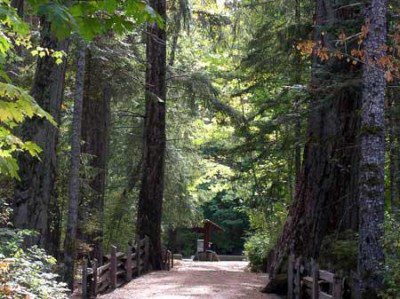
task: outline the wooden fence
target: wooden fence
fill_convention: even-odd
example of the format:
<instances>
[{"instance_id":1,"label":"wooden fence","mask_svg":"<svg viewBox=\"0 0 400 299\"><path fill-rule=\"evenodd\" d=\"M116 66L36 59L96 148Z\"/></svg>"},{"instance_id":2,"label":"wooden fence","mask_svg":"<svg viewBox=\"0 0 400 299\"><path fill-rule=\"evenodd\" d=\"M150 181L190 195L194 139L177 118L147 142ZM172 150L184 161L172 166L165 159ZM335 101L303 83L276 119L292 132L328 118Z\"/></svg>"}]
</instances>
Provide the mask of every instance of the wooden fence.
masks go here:
<instances>
[{"instance_id":1,"label":"wooden fence","mask_svg":"<svg viewBox=\"0 0 400 299\"><path fill-rule=\"evenodd\" d=\"M311 265L311 271L310 276L301 276L302 265L301 262L301 258L295 258L290 254L288 264L288 299L302 299L305 293L312 299L342 299L342 277L330 272L323 270L319 270L318 264L312 260Z\"/></svg>"},{"instance_id":2,"label":"wooden fence","mask_svg":"<svg viewBox=\"0 0 400 299\"><path fill-rule=\"evenodd\" d=\"M103 258L107 261L103 266L98 266L98 260L90 261L91 268L88 268L88 261L84 260L82 268L82 298L96 298L97 295L113 290L128 282L144 273L148 272L150 268L149 266L150 244L149 238L145 237L141 241L138 237L133 245L129 245L125 253L119 252L115 246L111 246L111 253ZM163 250L163 265L164 269L169 270L173 265L172 253L168 250Z\"/></svg>"}]
</instances>

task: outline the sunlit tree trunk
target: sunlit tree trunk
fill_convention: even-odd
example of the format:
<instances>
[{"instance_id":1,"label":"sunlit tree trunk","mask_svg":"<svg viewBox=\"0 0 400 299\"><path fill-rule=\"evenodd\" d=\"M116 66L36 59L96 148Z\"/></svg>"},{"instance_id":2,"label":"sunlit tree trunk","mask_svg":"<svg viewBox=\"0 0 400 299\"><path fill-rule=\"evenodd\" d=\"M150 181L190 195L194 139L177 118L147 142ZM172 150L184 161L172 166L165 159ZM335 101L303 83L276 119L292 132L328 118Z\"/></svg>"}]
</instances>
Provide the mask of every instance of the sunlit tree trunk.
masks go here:
<instances>
[{"instance_id":1,"label":"sunlit tree trunk","mask_svg":"<svg viewBox=\"0 0 400 299\"><path fill-rule=\"evenodd\" d=\"M149 235L152 247L150 259L153 269L158 270L162 268L161 251L161 228L162 206L164 187L165 154L166 142L166 129L165 127L166 117L166 34L165 29L161 28L156 24L152 23L147 26L147 53L146 86L146 102L143 157L143 173L139 198L137 222L137 231L140 236ZM166 19L166 4L165 0L151 0L149 3L164 20Z\"/></svg>"},{"instance_id":2,"label":"sunlit tree trunk","mask_svg":"<svg viewBox=\"0 0 400 299\"><path fill-rule=\"evenodd\" d=\"M383 235L384 207L384 181L385 147L384 106L386 82L383 71L377 62L384 54L383 47L386 41L386 0L373 0L367 9L366 24L368 31L365 43L366 60L363 69L363 76L360 145L359 190L359 206L360 210L359 239L358 270L362 299L378 297L377 293L382 287L382 274L384 259L383 247L380 239Z\"/></svg>"}]
</instances>

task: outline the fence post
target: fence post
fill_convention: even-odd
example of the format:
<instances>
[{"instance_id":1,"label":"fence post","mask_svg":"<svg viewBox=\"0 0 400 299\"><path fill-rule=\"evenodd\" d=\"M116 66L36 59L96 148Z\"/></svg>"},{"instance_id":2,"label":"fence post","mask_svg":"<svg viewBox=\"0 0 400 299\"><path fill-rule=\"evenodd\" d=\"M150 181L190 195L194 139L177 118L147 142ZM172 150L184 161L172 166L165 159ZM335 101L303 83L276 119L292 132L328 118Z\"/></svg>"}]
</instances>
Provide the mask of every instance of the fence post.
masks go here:
<instances>
[{"instance_id":1,"label":"fence post","mask_svg":"<svg viewBox=\"0 0 400 299\"><path fill-rule=\"evenodd\" d=\"M93 277L91 287L91 294L93 298L96 298L98 291L97 280L98 278L97 273L98 263L97 259L94 259L93 262Z\"/></svg>"},{"instance_id":2,"label":"fence post","mask_svg":"<svg viewBox=\"0 0 400 299\"><path fill-rule=\"evenodd\" d=\"M126 275L126 280L128 283L131 279L132 281L132 247L129 245L128 244L126 255L126 261L125 265Z\"/></svg>"},{"instance_id":3,"label":"fence post","mask_svg":"<svg viewBox=\"0 0 400 299\"><path fill-rule=\"evenodd\" d=\"M140 237L138 234L136 237L136 259L137 271L137 275L140 276L141 272L140 266L141 262L141 254Z\"/></svg>"},{"instance_id":4,"label":"fence post","mask_svg":"<svg viewBox=\"0 0 400 299\"><path fill-rule=\"evenodd\" d=\"M301 259L299 256L296 260L295 267L295 288L294 292L295 296L294 298L296 299L300 299L301 297L301 284L300 269Z\"/></svg>"},{"instance_id":5,"label":"fence post","mask_svg":"<svg viewBox=\"0 0 400 299\"><path fill-rule=\"evenodd\" d=\"M312 270L312 281L313 279L312 288L312 299L318 299L319 297L319 266L317 262L313 259L311 260Z\"/></svg>"},{"instance_id":6,"label":"fence post","mask_svg":"<svg viewBox=\"0 0 400 299\"><path fill-rule=\"evenodd\" d=\"M111 251L110 270L110 277L111 289L115 289L117 285L117 259L116 257L117 249L115 246L111 246Z\"/></svg>"},{"instance_id":7,"label":"fence post","mask_svg":"<svg viewBox=\"0 0 400 299\"><path fill-rule=\"evenodd\" d=\"M82 270L82 298L86 299L87 298L88 298L87 288L88 278L88 273L87 268L88 264L86 258L83 259Z\"/></svg>"},{"instance_id":8,"label":"fence post","mask_svg":"<svg viewBox=\"0 0 400 299\"><path fill-rule=\"evenodd\" d=\"M336 275L334 276L333 289L333 299L341 299L342 297L342 277L338 275Z\"/></svg>"},{"instance_id":9,"label":"fence post","mask_svg":"<svg viewBox=\"0 0 400 299\"><path fill-rule=\"evenodd\" d=\"M289 299L293 299L293 284L294 280L293 275L293 270L294 256L293 254L289 254L288 261L288 291L287 298Z\"/></svg>"}]
</instances>

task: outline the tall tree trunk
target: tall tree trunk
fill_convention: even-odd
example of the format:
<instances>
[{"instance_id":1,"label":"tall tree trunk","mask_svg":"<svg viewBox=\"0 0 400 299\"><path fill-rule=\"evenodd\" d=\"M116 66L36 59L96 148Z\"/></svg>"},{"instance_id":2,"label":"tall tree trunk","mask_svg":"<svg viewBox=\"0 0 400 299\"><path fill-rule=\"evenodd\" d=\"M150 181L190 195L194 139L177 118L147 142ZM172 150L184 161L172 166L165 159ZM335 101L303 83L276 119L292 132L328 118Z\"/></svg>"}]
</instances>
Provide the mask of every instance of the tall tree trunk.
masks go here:
<instances>
[{"instance_id":1,"label":"tall tree trunk","mask_svg":"<svg viewBox=\"0 0 400 299\"><path fill-rule=\"evenodd\" d=\"M147 48L146 52L147 56L146 83L146 107L145 118L143 158L143 173L139 198L137 221L137 231L140 236L149 235L152 248L150 259L153 269L158 270L162 269L161 242L161 224L164 181L166 134L165 124L166 118L166 36L165 29L159 27L154 23L147 26ZM166 5L165 0L151 0L150 4L161 17L166 21Z\"/></svg>"},{"instance_id":2,"label":"tall tree trunk","mask_svg":"<svg viewBox=\"0 0 400 299\"><path fill-rule=\"evenodd\" d=\"M94 176L90 178L88 183L90 187L89 198L85 198L85 206L80 209L80 222L90 219L96 226L86 233L82 233L82 239L93 246L94 256L100 263L103 255L102 250L104 214L104 197L106 178L106 165L108 149L109 132L110 112L111 88L107 81L108 77L103 70L105 66L103 62L92 55L89 49L87 56L85 79L85 87L83 103L82 130L82 139L84 142L82 146L82 153L90 156L89 166L93 168L94 172ZM90 214L94 219L88 218Z\"/></svg>"},{"instance_id":3,"label":"tall tree trunk","mask_svg":"<svg viewBox=\"0 0 400 299\"><path fill-rule=\"evenodd\" d=\"M23 228L37 230L39 234L27 240L30 245L35 244L49 249L52 254L58 249L57 244L53 244L51 236L52 225L49 216L49 206L55 201L56 195L55 189L56 167L56 147L58 139L58 128L52 125L46 120L36 118L27 121L22 127L22 136L27 140L31 140L41 147L40 160L24 154L19 155L18 161L20 168L19 174L22 180L16 182L13 201L14 217L14 224L16 228ZM36 71L31 90L31 94L42 108L51 114L55 120L59 123L62 102L66 67L66 60L57 66L54 58L47 56L38 59ZM41 47L58 50L67 52L69 40L59 41L50 34L50 23L42 18Z\"/></svg>"},{"instance_id":4,"label":"tall tree trunk","mask_svg":"<svg viewBox=\"0 0 400 299\"><path fill-rule=\"evenodd\" d=\"M382 288L383 281L381 275L384 259L384 253L380 239L383 234L384 208L384 181L385 147L384 106L386 82L383 71L377 62L384 55L383 47L386 41L386 0L372 0L366 14L366 24L368 32L365 42L366 59L363 71L362 105L361 120L359 187L359 205L360 209L358 270L361 291L360 298L378 298L377 292Z\"/></svg>"},{"instance_id":5,"label":"tall tree trunk","mask_svg":"<svg viewBox=\"0 0 400 299\"><path fill-rule=\"evenodd\" d=\"M275 279L289 250L306 258L318 258L323 238L328 234L348 229L358 230L357 174L358 159L357 138L359 124L359 116L357 112L360 106L361 90L361 81L357 71L346 63L335 59L324 63L314 56L312 80L310 90L313 100L309 118L306 140L303 157L303 163L300 178L296 188L296 196L290 208L287 220L275 246L274 253L268 262L269 268L270 280L263 292L275 292ZM335 21L332 4L335 1L317 0L316 5L316 37L329 47L330 41L329 34L322 35L321 31L329 32L328 28L347 20L337 12ZM355 19L354 15L349 17Z\"/></svg>"},{"instance_id":6,"label":"tall tree trunk","mask_svg":"<svg viewBox=\"0 0 400 299\"><path fill-rule=\"evenodd\" d=\"M69 200L68 215L64 248L64 256L65 270L64 279L68 284L68 285L72 290L74 278L74 266L76 255L76 239L78 224L78 210L80 194L80 178L79 174L80 170L80 156L81 152L80 148L81 138L81 129L82 113L84 88L85 66L86 43L77 35L77 66L76 75L73 120L72 127L71 150L69 180Z\"/></svg>"}]
</instances>

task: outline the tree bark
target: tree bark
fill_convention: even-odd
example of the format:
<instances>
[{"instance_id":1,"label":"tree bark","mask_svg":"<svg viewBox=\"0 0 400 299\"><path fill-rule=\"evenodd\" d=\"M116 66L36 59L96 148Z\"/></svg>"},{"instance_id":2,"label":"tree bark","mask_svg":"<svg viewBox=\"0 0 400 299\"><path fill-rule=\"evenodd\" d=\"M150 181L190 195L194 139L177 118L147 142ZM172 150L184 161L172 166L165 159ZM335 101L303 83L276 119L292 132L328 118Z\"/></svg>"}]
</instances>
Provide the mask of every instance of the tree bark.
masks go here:
<instances>
[{"instance_id":1,"label":"tree bark","mask_svg":"<svg viewBox=\"0 0 400 299\"><path fill-rule=\"evenodd\" d=\"M35 244L48 249L52 254L58 250L58 244L55 244L51 233L53 229L49 215L49 206L55 201L56 195L55 187L56 171L56 149L59 133L58 128L52 125L48 121L38 118L34 118L25 122L21 130L21 134L25 140L31 140L41 147L40 159L33 158L26 154L22 154L17 158L20 169L19 173L21 180L16 182L13 201L14 219L14 224L16 228L32 229L38 231L38 235L27 239L28 246ZM31 90L31 94L42 108L51 114L56 122L60 122L60 117L66 67L66 60L57 66L54 58L47 56L38 59L36 71ZM40 45L44 48L67 51L69 40L60 41L50 34L50 24L43 17L42 21L41 40Z\"/></svg>"},{"instance_id":2,"label":"tree bark","mask_svg":"<svg viewBox=\"0 0 400 299\"><path fill-rule=\"evenodd\" d=\"M146 52L147 58L146 81L146 106L145 119L143 157L143 173L139 198L137 221L137 233L142 237L149 236L152 248L150 256L150 261L153 269L158 270L162 269L161 239L161 228L162 206L164 186L164 180L166 137L166 129L165 127L166 117L166 34L165 29L159 27L154 23L147 26L147 47ZM166 21L166 5L165 0L151 0L149 4Z\"/></svg>"},{"instance_id":3,"label":"tree bark","mask_svg":"<svg viewBox=\"0 0 400 299\"><path fill-rule=\"evenodd\" d=\"M380 238L383 234L384 210L384 181L385 147L384 108L386 82L383 71L376 61L385 55L382 49L386 41L386 0L372 0L366 14L366 25L369 31L364 43L366 59L363 69L362 103L361 118L359 194L359 207L360 207L358 271L360 282L360 298L378 298L378 292L383 286L382 274L384 259L384 253Z\"/></svg>"},{"instance_id":4,"label":"tree bark","mask_svg":"<svg viewBox=\"0 0 400 299\"><path fill-rule=\"evenodd\" d=\"M86 45L80 36L77 36L77 64L75 88L74 107L72 129L70 166L69 179L69 200L68 215L64 248L64 264L65 270L64 279L68 284L68 285L72 290L74 279L74 266L76 255L76 240L78 224L78 210L80 194L80 178L79 174L80 170L80 159L81 151L80 147L81 139L81 129L82 113L84 88L85 66Z\"/></svg>"}]
</instances>

